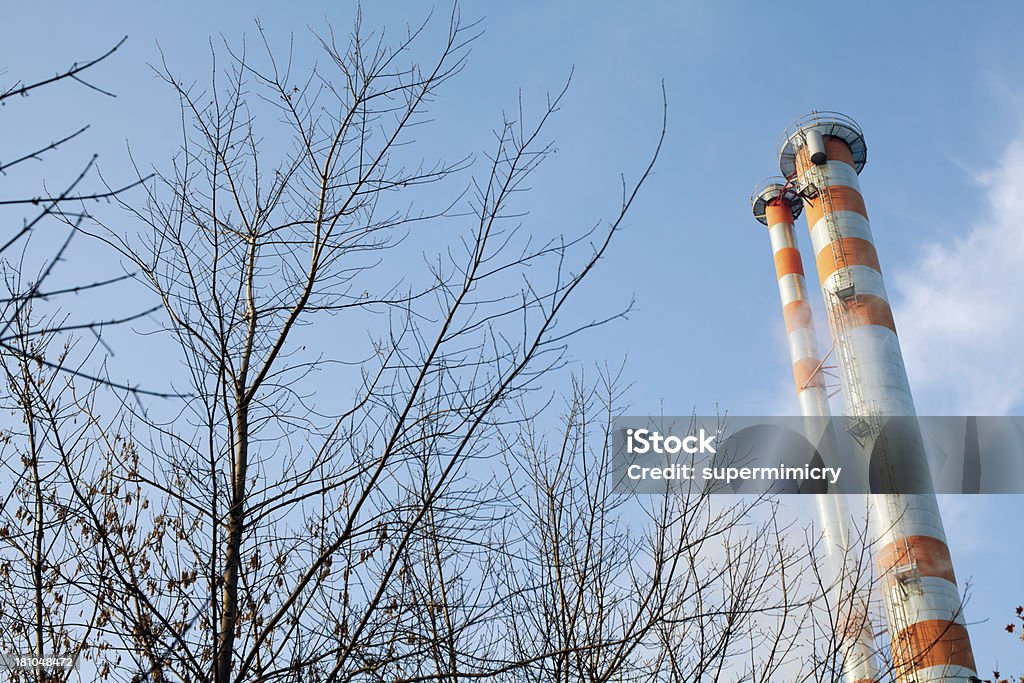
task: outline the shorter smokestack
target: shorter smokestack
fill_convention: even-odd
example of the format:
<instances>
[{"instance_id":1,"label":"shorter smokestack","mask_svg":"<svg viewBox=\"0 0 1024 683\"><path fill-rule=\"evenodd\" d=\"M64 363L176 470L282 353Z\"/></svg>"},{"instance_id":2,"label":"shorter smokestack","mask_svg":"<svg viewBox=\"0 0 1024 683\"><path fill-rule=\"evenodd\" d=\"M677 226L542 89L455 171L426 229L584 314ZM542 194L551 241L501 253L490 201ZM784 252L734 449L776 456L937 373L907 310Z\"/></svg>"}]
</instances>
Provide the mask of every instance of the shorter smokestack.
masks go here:
<instances>
[{"instance_id":1,"label":"shorter smokestack","mask_svg":"<svg viewBox=\"0 0 1024 683\"><path fill-rule=\"evenodd\" d=\"M758 184L751 195L752 210L755 218L768 229L775 265L793 372L795 390L808 434L819 436L825 428L831 432L828 393L821 372L822 359L819 355L802 261L794 229L794 220L803 208L801 197L785 178L769 178ZM816 496L824 534L824 541L835 576L832 599L835 611L836 637L840 643L844 680L848 683L874 683L879 680L874 641L866 604L846 604L857 592L850 566L850 515L845 498L834 493ZM833 433L831 439L822 439L821 443L835 443Z\"/></svg>"}]
</instances>

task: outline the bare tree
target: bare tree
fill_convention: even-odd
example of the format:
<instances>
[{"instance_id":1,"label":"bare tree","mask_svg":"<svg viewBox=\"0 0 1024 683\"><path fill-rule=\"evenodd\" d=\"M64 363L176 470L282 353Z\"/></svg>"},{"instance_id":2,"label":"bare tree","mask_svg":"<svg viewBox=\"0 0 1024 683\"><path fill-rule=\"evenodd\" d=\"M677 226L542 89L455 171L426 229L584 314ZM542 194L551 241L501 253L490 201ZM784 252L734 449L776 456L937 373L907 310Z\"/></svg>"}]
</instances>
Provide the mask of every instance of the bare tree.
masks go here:
<instances>
[{"instance_id":1,"label":"bare tree","mask_svg":"<svg viewBox=\"0 0 1024 683\"><path fill-rule=\"evenodd\" d=\"M472 632L475 651L486 653L497 644L449 613L445 623L424 622L410 593L414 578L445 587L445 571L429 579L415 566L426 546L435 564L458 550L464 578L485 572L493 542L481 537L495 513L485 484L475 484L515 401L564 361L564 341L576 331L557 326L565 304L604 254L649 170L624 191L621 209L611 222L570 238L551 236L539 241L524 230L513 199L552 149L540 133L562 97L554 97L532 126L523 110L500 126L485 176L470 188L470 214L452 212L452 201L432 213L397 209L402 196L427 183L439 184L468 163L413 164L402 149L441 87L461 70L474 28L461 25L453 14L440 52L425 66L407 64L425 25L392 47L357 23L345 46L329 33L320 39L329 64L296 77L289 57L278 61L264 37L264 59L226 48L227 64L208 91L187 85L164 71L181 98L185 143L171 173L158 176L136 217L150 230L142 236L106 234L158 297L189 370L190 395L170 422L158 424L140 462L115 462L104 471L106 490L141 486L152 504L148 531L97 515L103 556L113 564L115 604L131 641L119 644L155 679L252 680L418 679L488 673L487 657L470 658L453 641ZM389 276L387 269L404 237L470 222L466 230L427 263L423 282ZM387 323L384 334L370 340L352 393L317 392L309 377L329 371L373 319ZM259 127L272 118L287 131L285 148ZM449 641L444 658L438 653L439 639ZM345 335L324 345L326 333Z\"/></svg>"}]
</instances>

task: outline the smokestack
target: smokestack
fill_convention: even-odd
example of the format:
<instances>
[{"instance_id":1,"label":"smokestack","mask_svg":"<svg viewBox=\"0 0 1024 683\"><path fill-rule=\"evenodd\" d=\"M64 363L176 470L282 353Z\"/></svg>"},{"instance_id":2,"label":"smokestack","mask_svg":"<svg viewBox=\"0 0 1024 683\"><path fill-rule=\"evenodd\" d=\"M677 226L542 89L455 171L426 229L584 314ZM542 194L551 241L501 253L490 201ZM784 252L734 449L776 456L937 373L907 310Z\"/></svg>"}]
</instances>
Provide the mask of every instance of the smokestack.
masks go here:
<instances>
[{"instance_id":1,"label":"smokestack","mask_svg":"<svg viewBox=\"0 0 1024 683\"><path fill-rule=\"evenodd\" d=\"M802 262L793 227L795 218L802 210L799 196L793 188L769 178L758 186L752 199L752 206L755 218L768 227L786 328L795 385L802 416L829 416L829 409L823 379L819 368L821 360L818 352Z\"/></svg>"},{"instance_id":2,"label":"smokestack","mask_svg":"<svg viewBox=\"0 0 1024 683\"><path fill-rule=\"evenodd\" d=\"M802 209L801 198L782 178L763 181L755 189L750 201L755 218L767 227L772 248L793 373L795 389L808 434L816 444L825 444L825 451L834 451L834 437L829 420L831 416L822 367L823 361L819 354L802 261L794 230L794 221ZM846 683L874 683L878 680L874 642L867 613L867 605L856 595L858 588L849 578L857 576L848 565L852 550L849 538L849 513L845 497L832 493L817 496L818 509L829 559L836 576L835 617L838 641L841 647L843 674Z\"/></svg>"},{"instance_id":3,"label":"smokestack","mask_svg":"<svg viewBox=\"0 0 1024 683\"><path fill-rule=\"evenodd\" d=\"M876 446L873 457L882 460L883 474L890 461L899 463L900 482L887 481L882 495L876 496L877 548L876 561L884 594L897 681L919 683L962 682L978 676L962 610L962 605L919 431L915 426L901 425L898 438L887 438L885 418L916 416L896 330L857 177L868 157L863 132L852 119L834 112L815 112L797 121L783 136L779 159L783 175L801 191L830 327L834 339L850 420L850 432ZM817 136L821 137L826 159L817 156ZM913 493L893 493L893 483Z\"/></svg>"}]
</instances>

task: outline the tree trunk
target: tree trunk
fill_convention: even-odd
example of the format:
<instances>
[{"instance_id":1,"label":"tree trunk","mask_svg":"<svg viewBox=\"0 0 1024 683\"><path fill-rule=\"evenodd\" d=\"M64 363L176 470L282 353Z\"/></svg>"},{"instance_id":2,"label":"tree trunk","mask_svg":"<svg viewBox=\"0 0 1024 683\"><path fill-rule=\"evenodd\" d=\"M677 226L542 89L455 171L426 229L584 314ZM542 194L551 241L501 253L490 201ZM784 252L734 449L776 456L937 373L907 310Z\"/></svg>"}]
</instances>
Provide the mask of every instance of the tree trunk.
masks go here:
<instances>
[{"instance_id":1,"label":"tree trunk","mask_svg":"<svg viewBox=\"0 0 1024 683\"><path fill-rule=\"evenodd\" d=\"M214 670L215 683L230 683L235 633L238 618L238 590L241 555L240 550L245 521L245 492L248 451L248 408L243 401L239 401L236 419L236 442L230 508L228 512L227 539L221 601L221 619Z\"/></svg>"}]
</instances>

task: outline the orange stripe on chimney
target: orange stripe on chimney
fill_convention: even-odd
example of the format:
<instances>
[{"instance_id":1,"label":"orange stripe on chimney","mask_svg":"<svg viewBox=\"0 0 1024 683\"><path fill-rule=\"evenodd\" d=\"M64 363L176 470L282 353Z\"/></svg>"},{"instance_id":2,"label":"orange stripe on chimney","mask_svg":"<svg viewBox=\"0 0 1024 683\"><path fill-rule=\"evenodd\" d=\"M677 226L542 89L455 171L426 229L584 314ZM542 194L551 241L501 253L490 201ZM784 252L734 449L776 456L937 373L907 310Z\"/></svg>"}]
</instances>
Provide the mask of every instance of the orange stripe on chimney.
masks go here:
<instances>
[{"instance_id":1,"label":"orange stripe on chimney","mask_svg":"<svg viewBox=\"0 0 1024 683\"><path fill-rule=\"evenodd\" d=\"M821 373L816 372L820 363L818 359L807 358L797 361L793 366L793 370L795 386L800 390L810 387L823 387L824 385Z\"/></svg>"},{"instance_id":2,"label":"orange stripe on chimney","mask_svg":"<svg viewBox=\"0 0 1024 683\"><path fill-rule=\"evenodd\" d=\"M871 242L860 238L848 237L838 239L822 248L815 259L820 282L824 284L827 279L840 268L858 265L868 266L880 272L880 266L875 248Z\"/></svg>"},{"instance_id":3,"label":"orange stripe on chimney","mask_svg":"<svg viewBox=\"0 0 1024 683\"><path fill-rule=\"evenodd\" d=\"M781 278L787 275L796 274L803 275L804 272L800 253L798 249L790 247L786 247L775 252L774 259L777 277Z\"/></svg>"},{"instance_id":4,"label":"orange stripe on chimney","mask_svg":"<svg viewBox=\"0 0 1024 683\"><path fill-rule=\"evenodd\" d=\"M766 215L767 225L770 226L780 223L786 223L793 224L794 218L791 209L785 203L776 202L767 205L766 210Z\"/></svg>"},{"instance_id":5,"label":"orange stripe on chimney","mask_svg":"<svg viewBox=\"0 0 1024 683\"><path fill-rule=\"evenodd\" d=\"M880 574L885 574L895 567L915 562L921 576L941 578L956 583L949 548L945 542L929 536L908 536L888 544L879 549L876 561Z\"/></svg>"},{"instance_id":6,"label":"orange stripe on chimney","mask_svg":"<svg viewBox=\"0 0 1024 683\"><path fill-rule=\"evenodd\" d=\"M810 304L805 300L797 300L784 305L783 312L786 326L787 334L789 334L796 330L810 328L812 325L812 318Z\"/></svg>"},{"instance_id":7,"label":"orange stripe on chimney","mask_svg":"<svg viewBox=\"0 0 1024 683\"><path fill-rule=\"evenodd\" d=\"M852 152L850 148L846 142L839 138L831 136L823 136L827 159L831 161L841 161L855 168Z\"/></svg>"},{"instance_id":8,"label":"orange stripe on chimney","mask_svg":"<svg viewBox=\"0 0 1024 683\"><path fill-rule=\"evenodd\" d=\"M914 671L935 666L958 666L965 667L973 671L977 671L966 627L947 620L927 620L912 624L898 633L892 640L892 652L895 671L898 680L906 680L905 676Z\"/></svg>"},{"instance_id":9,"label":"orange stripe on chimney","mask_svg":"<svg viewBox=\"0 0 1024 683\"><path fill-rule=\"evenodd\" d=\"M867 218L865 203L860 192L852 188L842 185L830 185L827 190L829 193L832 212L849 211L857 213ZM822 189L818 195L811 199L805 201L805 212L809 227L813 229L814 225L821 219L825 212L824 202L820 194L826 190Z\"/></svg>"},{"instance_id":10,"label":"orange stripe on chimney","mask_svg":"<svg viewBox=\"0 0 1024 683\"><path fill-rule=\"evenodd\" d=\"M895 333L896 329L890 305L885 299L872 295L860 294L856 298L845 303L845 308L850 319L849 328L871 325L877 325L886 327Z\"/></svg>"}]
</instances>

